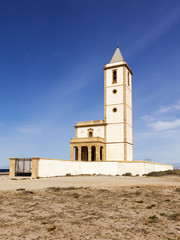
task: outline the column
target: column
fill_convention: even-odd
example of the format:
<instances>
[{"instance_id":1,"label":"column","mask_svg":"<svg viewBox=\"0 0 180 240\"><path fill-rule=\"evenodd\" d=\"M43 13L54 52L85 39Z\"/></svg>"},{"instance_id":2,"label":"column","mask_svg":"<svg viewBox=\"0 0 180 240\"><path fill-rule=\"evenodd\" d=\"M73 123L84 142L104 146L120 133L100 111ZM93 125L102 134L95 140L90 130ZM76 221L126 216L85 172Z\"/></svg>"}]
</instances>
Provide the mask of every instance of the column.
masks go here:
<instances>
[{"instance_id":1,"label":"column","mask_svg":"<svg viewBox=\"0 0 180 240\"><path fill-rule=\"evenodd\" d=\"M71 144L70 147L70 160L75 160L74 157L74 145Z\"/></svg>"},{"instance_id":2,"label":"column","mask_svg":"<svg viewBox=\"0 0 180 240\"><path fill-rule=\"evenodd\" d=\"M10 177L14 177L15 175L15 166L16 162L15 158L10 158L10 166L9 175Z\"/></svg>"},{"instance_id":3,"label":"column","mask_svg":"<svg viewBox=\"0 0 180 240\"><path fill-rule=\"evenodd\" d=\"M100 145L96 146L96 161L100 161L100 146L98 146Z\"/></svg>"},{"instance_id":4,"label":"column","mask_svg":"<svg viewBox=\"0 0 180 240\"><path fill-rule=\"evenodd\" d=\"M81 161L81 147L82 146L78 147L78 161Z\"/></svg>"},{"instance_id":5,"label":"column","mask_svg":"<svg viewBox=\"0 0 180 240\"><path fill-rule=\"evenodd\" d=\"M92 155L91 150L91 146L88 146L88 161L91 161L91 153Z\"/></svg>"}]
</instances>

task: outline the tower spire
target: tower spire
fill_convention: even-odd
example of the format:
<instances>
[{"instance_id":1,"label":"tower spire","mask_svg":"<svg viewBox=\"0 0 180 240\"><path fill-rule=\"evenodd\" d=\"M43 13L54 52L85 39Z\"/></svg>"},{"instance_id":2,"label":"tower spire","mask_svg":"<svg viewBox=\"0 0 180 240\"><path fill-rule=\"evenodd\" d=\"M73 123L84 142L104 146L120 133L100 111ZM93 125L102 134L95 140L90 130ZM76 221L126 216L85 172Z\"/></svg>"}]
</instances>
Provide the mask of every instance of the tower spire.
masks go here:
<instances>
[{"instance_id":1,"label":"tower spire","mask_svg":"<svg viewBox=\"0 0 180 240\"><path fill-rule=\"evenodd\" d=\"M112 58L110 63L114 63L123 61L124 60L119 48L119 42L118 42L116 51L115 52Z\"/></svg>"}]
</instances>

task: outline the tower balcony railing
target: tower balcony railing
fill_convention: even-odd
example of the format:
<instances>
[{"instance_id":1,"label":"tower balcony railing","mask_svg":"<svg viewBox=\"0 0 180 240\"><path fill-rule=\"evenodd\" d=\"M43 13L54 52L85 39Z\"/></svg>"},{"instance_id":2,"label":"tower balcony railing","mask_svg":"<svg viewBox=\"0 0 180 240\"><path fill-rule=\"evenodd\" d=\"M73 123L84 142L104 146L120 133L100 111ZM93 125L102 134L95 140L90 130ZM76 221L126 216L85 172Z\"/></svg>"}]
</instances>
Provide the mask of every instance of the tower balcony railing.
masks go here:
<instances>
[{"instance_id":1,"label":"tower balcony railing","mask_svg":"<svg viewBox=\"0 0 180 240\"><path fill-rule=\"evenodd\" d=\"M95 142L104 143L104 138L98 137L85 137L83 138L71 138L71 143L70 141L71 144L76 143L88 143Z\"/></svg>"}]
</instances>

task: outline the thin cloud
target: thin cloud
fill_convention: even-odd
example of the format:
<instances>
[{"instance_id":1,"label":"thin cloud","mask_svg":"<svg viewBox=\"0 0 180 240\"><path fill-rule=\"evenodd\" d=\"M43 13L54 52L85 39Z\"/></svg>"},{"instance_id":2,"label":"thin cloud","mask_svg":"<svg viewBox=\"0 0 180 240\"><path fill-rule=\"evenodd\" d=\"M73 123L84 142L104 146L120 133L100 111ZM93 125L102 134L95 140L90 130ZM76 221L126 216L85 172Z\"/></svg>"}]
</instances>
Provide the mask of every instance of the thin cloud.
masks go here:
<instances>
[{"instance_id":1,"label":"thin cloud","mask_svg":"<svg viewBox=\"0 0 180 240\"><path fill-rule=\"evenodd\" d=\"M155 113L158 115L170 112L171 111L176 111L180 110L180 101L177 102L177 103L170 106L161 106L160 109Z\"/></svg>"},{"instance_id":2,"label":"thin cloud","mask_svg":"<svg viewBox=\"0 0 180 240\"><path fill-rule=\"evenodd\" d=\"M150 127L157 131L161 131L165 130L174 129L180 128L180 119L177 119L173 121L158 121L148 124Z\"/></svg>"},{"instance_id":3,"label":"thin cloud","mask_svg":"<svg viewBox=\"0 0 180 240\"><path fill-rule=\"evenodd\" d=\"M18 128L17 131L24 134L40 134L41 132L39 130L31 128L23 127L25 128Z\"/></svg>"},{"instance_id":4,"label":"thin cloud","mask_svg":"<svg viewBox=\"0 0 180 240\"><path fill-rule=\"evenodd\" d=\"M156 111L155 111L149 115L145 115L140 118L145 121L147 125L148 126L152 129L156 131L163 131L165 135L168 132L166 132L167 130L172 131L178 131L180 128L180 119L178 115L177 114L179 114L180 106L180 101L179 101L175 104L174 104L167 106L162 106ZM174 115L176 113L176 118ZM173 115L171 114L174 113Z\"/></svg>"}]
</instances>

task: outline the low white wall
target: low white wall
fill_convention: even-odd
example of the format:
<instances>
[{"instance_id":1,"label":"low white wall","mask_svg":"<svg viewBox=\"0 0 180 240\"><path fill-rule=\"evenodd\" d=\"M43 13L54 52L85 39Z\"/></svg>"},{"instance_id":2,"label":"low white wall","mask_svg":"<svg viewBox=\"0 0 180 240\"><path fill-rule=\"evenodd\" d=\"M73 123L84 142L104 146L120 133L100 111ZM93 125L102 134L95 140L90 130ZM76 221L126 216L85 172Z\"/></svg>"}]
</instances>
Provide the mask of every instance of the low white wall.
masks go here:
<instances>
[{"instance_id":1,"label":"low white wall","mask_svg":"<svg viewBox=\"0 0 180 240\"><path fill-rule=\"evenodd\" d=\"M155 171L159 171L172 170L173 166L171 165L159 164L144 162L83 162L73 161L44 159L40 159L39 162L39 172L38 176L41 177L63 176L64 176L69 173L72 175L89 174L115 175L119 174L120 175L130 172L134 175L138 174L140 175Z\"/></svg>"}]
</instances>

